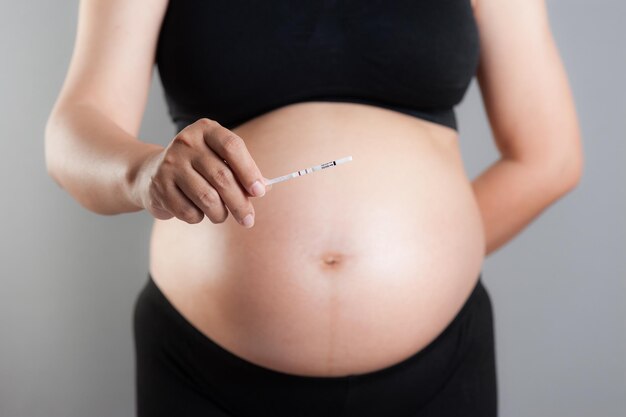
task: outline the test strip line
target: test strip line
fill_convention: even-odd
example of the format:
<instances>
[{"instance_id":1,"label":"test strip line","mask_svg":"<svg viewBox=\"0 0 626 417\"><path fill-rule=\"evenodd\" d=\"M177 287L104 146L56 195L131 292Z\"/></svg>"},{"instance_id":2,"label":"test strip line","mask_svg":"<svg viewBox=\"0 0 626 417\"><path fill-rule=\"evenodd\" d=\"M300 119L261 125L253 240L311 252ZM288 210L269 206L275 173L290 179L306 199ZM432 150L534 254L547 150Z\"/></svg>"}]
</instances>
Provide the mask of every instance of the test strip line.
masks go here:
<instances>
[{"instance_id":1,"label":"test strip line","mask_svg":"<svg viewBox=\"0 0 626 417\"><path fill-rule=\"evenodd\" d=\"M268 180L265 185L270 185L276 183L284 181L301 176L317 171L336 166L343 163L348 162L352 160L352 156L349 156L342 158L328 162L309 168L308 168Z\"/></svg>"}]
</instances>

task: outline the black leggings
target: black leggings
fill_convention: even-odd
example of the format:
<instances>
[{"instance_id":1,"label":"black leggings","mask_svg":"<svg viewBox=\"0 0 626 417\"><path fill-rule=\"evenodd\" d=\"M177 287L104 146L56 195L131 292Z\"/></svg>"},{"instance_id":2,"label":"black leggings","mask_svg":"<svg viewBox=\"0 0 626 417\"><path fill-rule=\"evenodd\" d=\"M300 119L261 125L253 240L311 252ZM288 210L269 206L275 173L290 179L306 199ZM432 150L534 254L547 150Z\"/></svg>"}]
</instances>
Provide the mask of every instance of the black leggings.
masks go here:
<instances>
[{"instance_id":1,"label":"black leggings","mask_svg":"<svg viewBox=\"0 0 626 417\"><path fill-rule=\"evenodd\" d=\"M480 277L477 285L456 317L434 341L409 358L384 369L363 374L323 377L300 376L280 372L254 364L221 347L198 330L172 306L148 273L148 280L136 301L134 315L134 330L136 354L136 401L138 417L168 416L263 417L335 416L356 417L420 417L425 416L448 417L492 417L497 415L497 392L492 311L491 302Z\"/></svg>"}]
</instances>

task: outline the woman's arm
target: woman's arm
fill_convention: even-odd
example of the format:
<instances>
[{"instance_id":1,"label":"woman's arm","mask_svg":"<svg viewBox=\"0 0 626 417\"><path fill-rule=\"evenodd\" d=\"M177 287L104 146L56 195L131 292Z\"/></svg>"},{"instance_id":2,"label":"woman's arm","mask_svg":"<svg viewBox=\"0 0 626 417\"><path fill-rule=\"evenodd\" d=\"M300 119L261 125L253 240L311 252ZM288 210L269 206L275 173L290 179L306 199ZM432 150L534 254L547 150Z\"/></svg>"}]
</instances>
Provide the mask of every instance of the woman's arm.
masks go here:
<instances>
[{"instance_id":1,"label":"woman's arm","mask_svg":"<svg viewBox=\"0 0 626 417\"><path fill-rule=\"evenodd\" d=\"M146 102L152 74L157 38L167 4L166 0L146 2L137 0L85 0L80 3L78 25L74 50L65 82L48 120L45 132L45 155L49 175L84 207L101 214L114 214L142 209L131 195L132 185L141 162L150 154L160 152L164 147L138 140L137 136Z\"/></svg>"},{"instance_id":2,"label":"woman's arm","mask_svg":"<svg viewBox=\"0 0 626 417\"><path fill-rule=\"evenodd\" d=\"M502 157L476 178L472 185L482 214L486 236L486 254L490 254L510 240L551 204L574 188L578 183L582 174L583 160L581 139L574 105L566 74L550 31L544 0L477 0L475 10L481 41L481 56L477 77L496 144Z\"/></svg>"}]
</instances>

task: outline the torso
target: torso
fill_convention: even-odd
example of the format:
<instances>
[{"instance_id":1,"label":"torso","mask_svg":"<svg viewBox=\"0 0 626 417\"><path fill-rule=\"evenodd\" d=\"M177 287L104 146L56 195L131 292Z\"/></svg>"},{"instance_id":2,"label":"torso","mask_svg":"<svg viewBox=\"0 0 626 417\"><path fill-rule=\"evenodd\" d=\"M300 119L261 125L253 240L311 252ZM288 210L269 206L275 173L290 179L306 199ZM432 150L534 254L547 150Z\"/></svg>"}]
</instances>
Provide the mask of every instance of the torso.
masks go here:
<instances>
[{"instance_id":1,"label":"torso","mask_svg":"<svg viewBox=\"0 0 626 417\"><path fill-rule=\"evenodd\" d=\"M462 162L456 130L387 109L357 103L305 102L278 108L232 129L243 139L265 178L271 178L349 155L353 158L349 163L277 184L262 198L251 198L256 212L254 228L247 229L237 223L231 214L224 223L214 224L208 219L193 225L175 219L155 220L151 243L150 272L160 289L187 320L213 341L246 360L271 369L299 375L338 376L374 371L401 361L428 345L456 315L478 279L484 256L484 233L480 213Z\"/></svg>"}]
</instances>

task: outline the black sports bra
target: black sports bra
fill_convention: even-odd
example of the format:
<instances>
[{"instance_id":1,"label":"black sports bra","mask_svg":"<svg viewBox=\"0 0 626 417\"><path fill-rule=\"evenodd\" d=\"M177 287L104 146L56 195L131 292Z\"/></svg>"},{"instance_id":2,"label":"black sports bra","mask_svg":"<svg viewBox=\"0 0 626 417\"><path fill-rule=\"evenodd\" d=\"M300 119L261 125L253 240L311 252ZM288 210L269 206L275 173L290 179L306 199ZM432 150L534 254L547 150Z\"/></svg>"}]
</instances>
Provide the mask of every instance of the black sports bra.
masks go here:
<instances>
[{"instance_id":1,"label":"black sports bra","mask_svg":"<svg viewBox=\"0 0 626 417\"><path fill-rule=\"evenodd\" d=\"M207 117L230 129L266 112L293 103L307 101L340 101L370 104L401 112L457 129L454 107L461 101L476 70L479 52L479 39L470 0L328 0L304 1L282 0L170 0L162 25L157 47L156 60L170 115L179 129L200 118Z\"/></svg>"}]
</instances>

